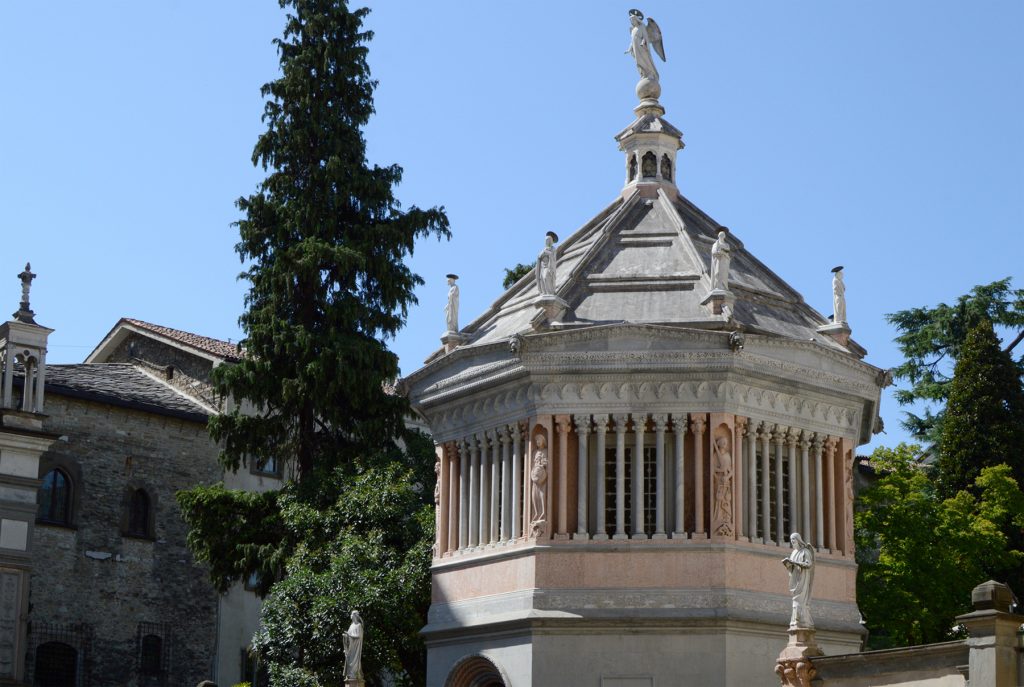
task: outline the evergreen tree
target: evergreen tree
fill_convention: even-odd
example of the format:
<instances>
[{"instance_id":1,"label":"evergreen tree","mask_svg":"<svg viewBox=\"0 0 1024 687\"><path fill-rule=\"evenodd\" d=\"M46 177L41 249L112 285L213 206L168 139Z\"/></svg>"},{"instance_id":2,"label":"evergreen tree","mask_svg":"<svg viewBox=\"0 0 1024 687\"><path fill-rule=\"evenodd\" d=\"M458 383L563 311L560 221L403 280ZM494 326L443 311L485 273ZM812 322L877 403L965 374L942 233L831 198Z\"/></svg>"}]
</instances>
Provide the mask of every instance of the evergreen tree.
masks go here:
<instances>
[{"instance_id":1,"label":"evergreen tree","mask_svg":"<svg viewBox=\"0 0 1024 687\"><path fill-rule=\"evenodd\" d=\"M1024 484L1024 391L1018 369L1007 352L1003 351L989 321L983 318L968 334L957 361L949 391L938 449L937 476L940 494L949 497L972 484L982 468L1005 463L1011 467L1013 476L1019 483Z\"/></svg>"},{"instance_id":2,"label":"evergreen tree","mask_svg":"<svg viewBox=\"0 0 1024 687\"><path fill-rule=\"evenodd\" d=\"M502 284L506 290L516 283L529 272L534 269L533 265L518 263L511 268L505 268L504 272L505 272Z\"/></svg>"},{"instance_id":3,"label":"evergreen tree","mask_svg":"<svg viewBox=\"0 0 1024 687\"><path fill-rule=\"evenodd\" d=\"M429 548L432 535L433 447L404 430L407 400L387 390L398 373L398 360L384 343L402 327L420 279L403 263L419 237L450 235L444 209L401 209L392 192L403 170L367 164L362 129L373 112L373 81L365 58L371 34L361 26L368 9L349 10L346 0L279 0L288 13L283 37L277 40L282 75L264 86L266 132L259 137L251 160L268 172L254 194L238 199L240 240L235 248L246 268L240 277L248 282L241 362L215 370L215 387L222 398L234 400L234 409L210 420L210 435L221 444L223 467L235 471L250 460L285 459L291 479L280 492L257 495L204 486L179 495L194 555L210 565L212 581L222 590L255 572L268 599L260 642L275 685L341 685L339 650L350 609L359 608L368 628L364 661L368 684L379 684L383 670L400 682L422 682L423 646L417 635L429 601Z\"/></svg>"},{"instance_id":4,"label":"evergreen tree","mask_svg":"<svg viewBox=\"0 0 1024 687\"><path fill-rule=\"evenodd\" d=\"M951 305L941 303L934 307L920 307L889 314L886 319L901 332L895 339L906 361L894 370L895 376L910 383L910 388L897 390L894 395L901 406L921 402L938 404L940 408L934 413L927 407L922 416L907 412L903 424L917 439L929 443L937 442L941 433L941 425L952 378L951 374L970 329L982 319L987 319L995 325L1009 329L1014 337L1006 350L1011 351L1024 337L1024 290L1012 289L1009 278L977 287ZM1018 374L1024 374L1024 365L1017 361Z\"/></svg>"}]
</instances>

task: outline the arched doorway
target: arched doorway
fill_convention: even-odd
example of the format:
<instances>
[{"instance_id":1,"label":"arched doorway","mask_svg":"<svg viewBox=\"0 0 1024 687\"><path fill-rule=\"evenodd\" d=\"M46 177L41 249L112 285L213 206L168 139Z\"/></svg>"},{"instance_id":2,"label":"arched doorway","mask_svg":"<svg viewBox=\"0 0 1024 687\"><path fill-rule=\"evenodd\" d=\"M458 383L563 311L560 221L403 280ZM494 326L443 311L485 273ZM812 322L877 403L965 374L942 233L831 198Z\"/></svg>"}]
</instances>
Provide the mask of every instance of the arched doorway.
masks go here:
<instances>
[{"instance_id":1,"label":"arched doorway","mask_svg":"<svg viewBox=\"0 0 1024 687\"><path fill-rule=\"evenodd\" d=\"M445 683L445 687L509 687L498 667L490 660L481 656L472 656L467 658L460 660L452 670Z\"/></svg>"}]
</instances>

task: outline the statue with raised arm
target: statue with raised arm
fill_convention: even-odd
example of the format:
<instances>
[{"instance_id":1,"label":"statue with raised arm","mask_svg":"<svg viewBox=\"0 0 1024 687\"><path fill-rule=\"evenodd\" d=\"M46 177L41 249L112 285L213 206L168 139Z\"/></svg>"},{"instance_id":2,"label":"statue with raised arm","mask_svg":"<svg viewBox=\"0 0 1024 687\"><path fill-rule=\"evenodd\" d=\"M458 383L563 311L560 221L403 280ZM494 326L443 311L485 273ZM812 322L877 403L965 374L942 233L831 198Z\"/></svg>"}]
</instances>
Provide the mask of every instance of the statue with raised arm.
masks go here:
<instances>
[{"instance_id":1,"label":"statue with raised arm","mask_svg":"<svg viewBox=\"0 0 1024 687\"><path fill-rule=\"evenodd\" d=\"M631 30L630 46L626 52L635 58L638 71L642 79L648 79L655 82L659 81L659 75L651 54L652 47L661 59L665 61L665 56L660 27L652 18L648 18L645 26L643 13L637 9L629 9L629 15Z\"/></svg>"},{"instance_id":2,"label":"statue with raised arm","mask_svg":"<svg viewBox=\"0 0 1024 687\"><path fill-rule=\"evenodd\" d=\"M546 492L548 457L546 446L546 438L542 433L535 436L536 450L533 457L533 463L530 475L532 484L531 490L532 520L534 535L538 537L543 536L546 530Z\"/></svg>"},{"instance_id":3,"label":"statue with raised arm","mask_svg":"<svg viewBox=\"0 0 1024 687\"><path fill-rule=\"evenodd\" d=\"M538 257L536 267L536 275L538 291L541 295L554 295L556 286L557 257L554 244L559 239L554 232L548 231L545 238L545 246Z\"/></svg>"},{"instance_id":4,"label":"statue with raised arm","mask_svg":"<svg viewBox=\"0 0 1024 687\"><path fill-rule=\"evenodd\" d=\"M351 681L362 681L363 675L361 667L361 657L364 635L363 623L359 611L353 610L351 614L351 624L343 636L345 660L344 671L346 685Z\"/></svg>"},{"instance_id":5,"label":"statue with raised arm","mask_svg":"<svg viewBox=\"0 0 1024 687\"><path fill-rule=\"evenodd\" d=\"M458 332L459 289L456 283L458 276L454 274L447 274L447 281L449 288L447 303L445 309L445 314L447 331L452 332Z\"/></svg>"},{"instance_id":6,"label":"statue with raised arm","mask_svg":"<svg viewBox=\"0 0 1024 687\"><path fill-rule=\"evenodd\" d=\"M712 286L712 290L728 291L728 282L731 257L731 249L727 241L727 231L720 229L717 235L717 239L712 246L711 254L712 258L711 276Z\"/></svg>"},{"instance_id":7,"label":"statue with raised arm","mask_svg":"<svg viewBox=\"0 0 1024 687\"><path fill-rule=\"evenodd\" d=\"M790 537L792 550L789 556L782 561L789 574L789 590L792 596L792 612L790 624L790 628L813 629L814 625L810 615L809 608L813 579L814 557L814 551L802 538L799 533L793 532Z\"/></svg>"},{"instance_id":8,"label":"statue with raised arm","mask_svg":"<svg viewBox=\"0 0 1024 687\"><path fill-rule=\"evenodd\" d=\"M832 269L834 276L832 284L833 288L833 299L834 309L833 324L845 324L847 321L845 291L845 285L843 281L843 266L838 266Z\"/></svg>"}]
</instances>

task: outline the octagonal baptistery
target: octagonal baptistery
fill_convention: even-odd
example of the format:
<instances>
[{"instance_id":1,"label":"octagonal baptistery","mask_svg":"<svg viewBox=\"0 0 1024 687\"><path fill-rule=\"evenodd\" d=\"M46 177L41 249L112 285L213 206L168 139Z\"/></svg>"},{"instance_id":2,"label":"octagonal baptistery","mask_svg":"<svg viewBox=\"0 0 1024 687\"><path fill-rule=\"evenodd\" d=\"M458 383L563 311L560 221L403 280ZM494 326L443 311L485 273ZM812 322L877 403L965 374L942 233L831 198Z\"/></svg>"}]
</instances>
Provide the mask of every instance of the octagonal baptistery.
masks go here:
<instances>
[{"instance_id":1,"label":"octagonal baptistery","mask_svg":"<svg viewBox=\"0 0 1024 687\"><path fill-rule=\"evenodd\" d=\"M444 346L402 384L438 445L437 531L427 638L429 686L465 685L639 687L777 684L773 664L786 641L792 601L781 559L787 555L789 534L798 530L817 551L811 610L819 643L827 654L858 651L862 634L856 602L852 528L852 470L855 447L870 439L885 373L867 363L844 322L829 322L728 232L715 248L721 227L679 193L672 176L682 134L664 119L662 106L649 100L636 107L637 119L616 138L626 156L627 182L619 198L559 245L553 233L535 269L504 293L489 310L460 331L450 318Z\"/></svg>"}]
</instances>

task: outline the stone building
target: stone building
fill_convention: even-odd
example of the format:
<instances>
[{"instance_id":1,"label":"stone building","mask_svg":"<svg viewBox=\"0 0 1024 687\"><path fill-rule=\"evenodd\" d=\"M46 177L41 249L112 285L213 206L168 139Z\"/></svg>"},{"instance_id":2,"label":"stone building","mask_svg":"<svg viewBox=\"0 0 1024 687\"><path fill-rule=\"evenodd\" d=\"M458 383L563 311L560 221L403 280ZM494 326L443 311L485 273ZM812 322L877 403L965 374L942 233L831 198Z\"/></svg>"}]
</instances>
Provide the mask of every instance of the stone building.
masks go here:
<instances>
[{"instance_id":1,"label":"stone building","mask_svg":"<svg viewBox=\"0 0 1024 687\"><path fill-rule=\"evenodd\" d=\"M46 329L29 320L26 295L21 312L0 328L5 389L0 418L0 575L3 623L0 639L0 684L71 685L183 685L211 678L229 685L255 675L247 649L258 623L260 600L242 584L220 596L210 585L205 568L196 565L185 545L186 529L174 498L177 490L223 480L231 488L268 489L281 486L280 465L251 465L248 471L224 474L206 429L207 418L224 405L213 398L210 375L214 367L237 360L238 350L230 343L128 319L119 322L82 365L45 365Z\"/></svg>"},{"instance_id":2,"label":"stone building","mask_svg":"<svg viewBox=\"0 0 1024 687\"><path fill-rule=\"evenodd\" d=\"M852 523L852 470L856 448L871 437L885 374L862 360L866 352L850 338L838 269L835 322L818 313L730 233L678 192L681 132L665 119L656 74L638 84L636 119L615 137L624 156L625 186L611 204L558 245L552 232L535 268L467 326L445 333L442 346L403 385L438 445L440 484L432 604L426 629L429 685L600 685L608 687L759 685L777 682L771 671L786 640L792 604L781 559L788 553L789 533L799 530L817 550L813 610L818 642L830 655L859 651L862 634L856 602Z\"/></svg>"}]
</instances>

